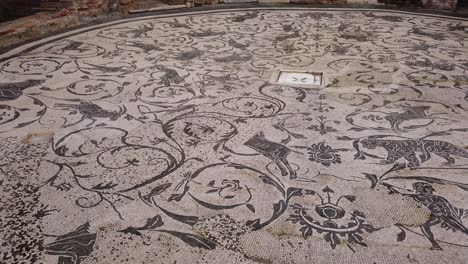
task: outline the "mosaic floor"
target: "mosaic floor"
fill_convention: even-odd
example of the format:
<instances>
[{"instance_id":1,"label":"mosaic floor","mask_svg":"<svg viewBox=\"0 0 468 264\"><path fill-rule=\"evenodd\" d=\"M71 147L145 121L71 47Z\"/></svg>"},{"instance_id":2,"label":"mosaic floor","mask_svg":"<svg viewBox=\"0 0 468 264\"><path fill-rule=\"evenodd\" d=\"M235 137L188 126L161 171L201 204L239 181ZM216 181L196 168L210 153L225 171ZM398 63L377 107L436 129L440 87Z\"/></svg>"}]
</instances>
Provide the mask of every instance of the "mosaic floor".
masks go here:
<instances>
[{"instance_id":1,"label":"mosaic floor","mask_svg":"<svg viewBox=\"0 0 468 264\"><path fill-rule=\"evenodd\" d=\"M0 56L1 208L1 263L224 263L468 263L468 21L452 18L371 10L249 9L137 18L81 29L21 47ZM307 77L293 78L290 85L276 83L279 70L293 70L323 73L322 85L308 86Z\"/></svg>"}]
</instances>

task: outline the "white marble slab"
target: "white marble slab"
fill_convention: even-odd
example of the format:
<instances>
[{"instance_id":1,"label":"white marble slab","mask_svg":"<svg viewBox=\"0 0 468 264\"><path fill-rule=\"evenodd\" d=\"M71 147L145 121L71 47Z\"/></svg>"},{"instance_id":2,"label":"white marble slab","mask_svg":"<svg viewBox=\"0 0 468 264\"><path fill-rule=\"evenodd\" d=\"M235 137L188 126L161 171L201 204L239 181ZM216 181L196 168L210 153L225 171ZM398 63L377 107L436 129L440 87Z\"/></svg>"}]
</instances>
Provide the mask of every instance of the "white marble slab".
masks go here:
<instances>
[{"instance_id":1,"label":"white marble slab","mask_svg":"<svg viewBox=\"0 0 468 264\"><path fill-rule=\"evenodd\" d=\"M322 84L322 80L323 74L321 73L304 72L286 71L281 71L277 82L280 84L303 85L319 86Z\"/></svg>"}]
</instances>

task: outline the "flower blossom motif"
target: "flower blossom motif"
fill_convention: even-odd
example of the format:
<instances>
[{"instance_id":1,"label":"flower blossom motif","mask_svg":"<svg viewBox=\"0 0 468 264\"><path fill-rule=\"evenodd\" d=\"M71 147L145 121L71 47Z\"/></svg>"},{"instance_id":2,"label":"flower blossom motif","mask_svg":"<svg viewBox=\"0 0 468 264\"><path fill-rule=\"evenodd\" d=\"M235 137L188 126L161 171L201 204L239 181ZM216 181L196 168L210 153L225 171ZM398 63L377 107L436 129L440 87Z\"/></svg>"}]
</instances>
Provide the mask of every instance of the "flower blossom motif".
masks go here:
<instances>
[{"instance_id":1,"label":"flower blossom motif","mask_svg":"<svg viewBox=\"0 0 468 264\"><path fill-rule=\"evenodd\" d=\"M330 146L328 145L324 142L319 142L321 143L313 144L309 147L305 147L308 151L309 156L309 160L314 161L328 167L332 164L341 163L341 158L339 154L336 152L347 151L347 149L334 149Z\"/></svg>"},{"instance_id":2,"label":"flower blossom motif","mask_svg":"<svg viewBox=\"0 0 468 264\"><path fill-rule=\"evenodd\" d=\"M214 188L206 192L209 193L217 192L218 193L220 197L227 199L231 199L235 197L234 195L230 194L225 194L228 193L235 192L241 190L245 189L244 188L240 186L240 181L238 180L233 180L223 179L221 185L222 186L217 187L215 186L215 182L214 180L209 183L209 186Z\"/></svg>"}]
</instances>

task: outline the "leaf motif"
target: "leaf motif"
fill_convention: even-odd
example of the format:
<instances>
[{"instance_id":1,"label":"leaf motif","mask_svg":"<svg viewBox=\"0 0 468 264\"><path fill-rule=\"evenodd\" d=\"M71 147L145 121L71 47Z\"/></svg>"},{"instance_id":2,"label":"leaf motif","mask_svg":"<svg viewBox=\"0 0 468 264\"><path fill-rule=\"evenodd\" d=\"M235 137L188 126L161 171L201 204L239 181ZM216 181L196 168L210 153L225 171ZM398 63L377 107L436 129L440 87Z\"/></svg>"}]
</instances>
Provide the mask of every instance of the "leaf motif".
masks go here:
<instances>
[{"instance_id":1,"label":"leaf motif","mask_svg":"<svg viewBox=\"0 0 468 264\"><path fill-rule=\"evenodd\" d=\"M206 208L208 208L212 210L223 210L235 208L239 206L243 205L243 203L238 204L226 205L212 204L212 203L201 200L189 193L188 195L197 203L202 206ZM229 199L231 199L235 197L233 196L226 196L222 198Z\"/></svg>"},{"instance_id":2,"label":"leaf motif","mask_svg":"<svg viewBox=\"0 0 468 264\"><path fill-rule=\"evenodd\" d=\"M348 237L348 241L352 244L357 244L364 247L367 247L367 245L364 241L363 237L356 233L350 233Z\"/></svg>"},{"instance_id":3,"label":"leaf motif","mask_svg":"<svg viewBox=\"0 0 468 264\"><path fill-rule=\"evenodd\" d=\"M291 140L291 136L290 138L289 134L287 138L280 141L280 143L285 145L289 143Z\"/></svg>"},{"instance_id":4,"label":"leaf motif","mask_svg":"<svg viewBox=\"0 0 468 264\"><path fill-rule=\"evenodd\" d=\"M337 235L336 233L331 233L331 239L332 247L333 249L337 246L335 245L339 245L341 242L341 241Z\"/></svg>"},{"instance_id":5,"label":"leaf motif","mask_svg":"<svg viewBox=\"0 0 468 264\"><path fill-rule=\"evenodd\" d=\"M33 98L33 104L41 106L45 105L42 103L42 102L35 98Z\"/></svg>"},{"instance_id":6,"label":"leaf motif","mask_svg":"<svg viewBox=\"0 0 468 264\"><path fill-rule=\"evenodd\" d=\"M354 131L363 131L368 129L364 128L362 128L354 127L347 130Z\"/></svg>"},{"instance_id":7,"label":"leaf motif","mask_svg":"<svg viewBox=\"0 0 468 264\"><path fill-rule=\"evenodd\" d=\"M294 89L294 90L298 95L295 99L300 102L303 102L306 97L307 94L302 90L300 89Z\"/></svg>"},{"instance_id":8,"label":"leaf motif","mask_svg":"<svg viewBox=\"0 0 468 264\"><path fill-rule=\"evenodd\" d=\"M114 183L111 181L109 182L104 184L103 182L102 184L102 182L98 184L93 186L91 189L96 190L102 190L111 189L118 185L119 184Z\"/></svg>"},{"instance_id":9,"label":"leaf motif","mask_svg":"<svg viewBox=\"0 0 468 264\"><path fill-rule=\"evenodd\" d=\"M139 232L137 228L133 227L127 227L126 229L120 230L117 232L128 233L132 234L134 235L140 236L144 235L140 232Z\"/></svg>"},{"instance_id":10,"label":"leaf motif","mask_svg":"<svg viewBox=\"0 0 468 264\"><path fill-rule=\"evenodd\" d=\"M185 193L180 193L182 194L172 194L168 199L169 203L171 201L178 201L176 202L182 201L180 200L184 197Z\"/></svg>"},{"instance_id":11,"label":"leaf motif","mask_svg":"<svg viewBox=\"0 0 468 264\"><path fill-rule=\"evenodd\" d=\"M334 193L334 191L329 187L327 186L323 189L322 190L323 192L328 193Z\"/></svg>"},{"instance_id":12,"label":"leaf motif","mask_svg":"<svg viewBox=\"0 0 468 264\"><path fill-rule=\"evenodd\" d=\"M190 216L177 214L160 207L156 204L154 205L157 207L164 213L168 216L175 220L188 225L193 226L199 219L198 217L194 216Z\"/></svg>"},{"instance_id":13,"label":"leaf motif","mask_svg":"<svg viewBox=\"0 0 468 264\"><path fill-rule=\"evenodd\" d=\"M67 151L70 149L68 148L64 145L65 146L61 146L55 149L56 154L60 156L65 156Z\"/></svg>"},{"instance_id":14,"label":"leaf motif","mask_svg":"<svg viewBox=\"0 0 468 264\"><path fill-rule=\"evenodd\" d=\"M290 133L291 136L298 139L305 139L307 138L303 135L302 134Z\"/></svg>"},{"instance_id":15,"label":"leaf motif","mask_svg":"<svg viewBox=\"0 0 468 264\"><path fill-rule=\"evenodd\" d=\"M291 222L292 224L296 224L301 221L301 218L299 216L295 215L291 215L284 221L287 222Z\"/></svg>"},{"instance_id":16,"label":"leaf motif","mask_svg":"<svg viewBox=\"0 0 468 264\"><path fill-rule=\"evenodd\" d=\"M214 144L213 149L214 151L218 151L218 150L221 145L221 143L219 143L215 145Z\"/></svg>"},{"instance_id":17,"label":"leaf motif","mask_svg":"<svg viewBox=\"0 0 468 264\"><path fill-rule=\"evenodd\" d=\"M400 242L404 241L406 238L406 232L402 229L400 233L398 233L397 237L397 241Z\"/></svg>"},{"instance_id":18,"label":"leaf motif","mask_svg":"<svg viewBox=\"0 0 468 264\"><path fill-rule=\"evenodd\" d=\"M172 183L166 183L155 187L146 195L149 197L150 197L161 194L162 193L170 187L171 187Z\"/></svg>"},{"instance_id":19,"label":"leaf motif","mask_svg":"<svg viewBox=\"0 0 468 264\"><path fill-rule=\"evenodd\" d=\"M35 122L37 120L33 120L33 121L26 122L18 124L15 128L19 128L24 127L30 124Z\"/></svg>"},{"instance_id":20,"label":"leaf motif","mask_svg":"<svg viewBox=\"0 0 468 264\"><path fill-rule=\"evenodd\" d=\"M371 182L371 187L373 190L377 184L378 180L376 175L374 174L363 173L367 179Z\"/></svg>"},{"instance_id":21,"label":"leaf motif","mask_svg":"<svg viewBox=\"0 0 468 264\"><path fill-rule=\"evenodd\" d=\"M302 233L303 238L306 239L311 236L313 235L313 230L312 228L308 226L305 226L300 229L300 230Z\"/></svg>"},{"instance_id":22,"label":"leaf motif","mask_svg":"<svg viewBox=\"0 0 468 264\"><path fill-rule=\"evenodd\" d=\"M356 199L356 197L352 195L345 195L344 198L351 202L354 202Z\"/></svg>"},{"instance_id":23,"label":"leaf motif","mask_svg":"<svg viewBox=\"0 0 468 264\"><path fill-rule=\"evenodd\" d=\"M255 213L255 207L251 204L246 204L246 207L253 213Z\"/></svg>"},{"instance_id":24,"label":"leaf motif","mask_svg":"<svg viewBox=\"0 0 468 264\"><path fill-rule=\"evenodd\" d=\"M149 218L147 220L146 224L141 228L138 229L146 230L151 229L155 229L164 225L164 223L160 215L156 215L155 217Z\"/></svg>"},{"instance_id":25,"label":"leaf motif","mask_svg":"<svg viewBox=\"0 0 468 264\"><path fill-rule=\"evenodd\" d=\"M286 204L284 200L282 200L277 203L276 202L273 206L274 213L273 211L273 218L274 218L282 214L286 209Z\"/></svg>"},{"instance_id":26,"label":"leaf motif","mask_svg":"<svg viewBox=\"0 0 468 264\"><path fill-rule=\"evenodd\" d=\"M161 232L167 233L172 235L178 238L187 244L193 247L196 247L209 250L212 250L216 248L216 243L210 240L200 236L193 234L174 231L164 230L158 230Z\"/></svg>"},{"instance_id":27,"label":"leaf motif","mask_svg":"<svg viewBox=\"0 0 468 264\"><path fill-rule=\"evenodd\" d=\"M366 156L377 159L382 159L382 157L376 155L363 151L361 152Z\"/></svg>"},{"instance_id":28,"label":"leaf motif","mask_svg":"<svg viewBox=\"0 0 468 264\"><path fill-rule=\"evenodd\" d=\"M256 220L252 220L246 221L246 226L252 227L254 231L255 230L256 230L260 228L261 227L261 223L260 219L254 219Z\"/></svg>"},{"instance_id":29,"label":"leaf motif","mask_svg":"<svg viewBox=\"0 0 468 264\"><path fill-rule=\"evenodd\" d=\"M293 187L287 189L287 198L288 200L293 197L297 196L301 196L302 194L302 189Z\"/></svg>"}]
</instances>

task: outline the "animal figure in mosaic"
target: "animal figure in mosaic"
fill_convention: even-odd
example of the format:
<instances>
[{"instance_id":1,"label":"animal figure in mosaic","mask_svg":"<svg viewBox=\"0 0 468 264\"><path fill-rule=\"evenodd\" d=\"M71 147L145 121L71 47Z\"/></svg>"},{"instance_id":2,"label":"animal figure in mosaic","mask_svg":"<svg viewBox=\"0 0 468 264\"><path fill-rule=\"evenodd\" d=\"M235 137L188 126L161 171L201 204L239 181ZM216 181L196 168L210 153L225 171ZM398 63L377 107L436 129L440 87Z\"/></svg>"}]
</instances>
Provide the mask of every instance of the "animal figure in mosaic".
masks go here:
<instances>
[{"instance_id":1,"label":"animal figure in mosaic","mask_svg":"<svg viewBox=\"0 0 468 264\"><path fill-rule=\"evenodd\" d=\"M290 180L297 178L297 175L288 162L287 157L291 151L288 147L282 144L270 141L265 136L263 132L259 132L243 144L255 150L264 156L272 160L277 166L280 170L282 176L287 176L289 171Z\"/></svg>"},{"instance_id":2,"label":"animal figure in mosaic","mask_svg":"<svg viewBox=\"0 0 468 264\"><path fill-rule=\"evenodd\" d=\"M161 80L159 83L159 84L163 84L165 86L170 86L172 82L173 83L178 84L184 82L184 78L180 76L179 75L176 70L168 68L162 65L156 65L155 68L161 71L165 73L164 74L161 78Z\"/></svg>"},{"instance_id":3,"label":"animal figure in mosaic","mask_svg":"<svg viewBox=\"0 0 468 264\"><path fill-rule=\"evenodd\" d=\"M154 29L154 24L152 23L146 23L148 24L141 25L136 29L132 29L129 31L120 33L119 36L120 37L127 38L125 37L131 36L134 38L139 38L146 37L148 33Z\"/></svg>"},{"instance_id":4,"label":"animal figure in mosaic","mask_svg":"<svg viewBox=\"0 0 468 264\"><path fill-rule=\"evenodd\" d=\"M412 31L410 32L416 35L428 37L434 39L432 40L436 40L441 41L446 39L446 35L445 37L444 34L440 33L434 33L422 30L421 28L417 27L413 27Z\"/></svg>"},{"instance_id":5,"label":"animal figure in mosaic","mask_svg":"<svg viewBox=\"0 0 468 264\"><path fill-rule=\"evenodd\" d=\"M240 43L231 38L230 38L228 42L229 45L235 48L242 49L244 49L250 46L250 42L248 42L245 44Z\"/></svg>"},{"instance_id":6,"label":"animal figure in mosaic","mask_svg":"<svg viewBox=\"0 0 468 264\"><path fill-rule=\"evenodd\" d=\"M415 193L407 194L409 193L401 193L391 185L385 184L386 187L390 189L394 193L399 193L412 198L417 202L423 205L430 210L431 213L429 219L424 224L420 226L421 230L426 237L432 244L431 250L442 250L439 244L436 240L430 228L441 223L441 227L455 231L460 231L463 233L468 235L468 228L463 224L462 218L466 217L466 210L455 207L445 198L441 196L433 194L435 190L431 185L425 182L417 182L412 185L412 187Z\"/></svg>"},{"instance_id":7,"label":"animal figure in mosaic","mask_svg":"<svg viewBox=\"0 0 468 264\"><path fill-rule=\"evenodd\" d=\"M399 17L400 16L384 15L376 15L373 13L363 13L363 15L367 16L367 17L384 20L390 22L402 22L404 21L403 18Z\"/></svg>"},{"instance_id":8,"label":"animal figure in mosaic","mask_svg":"<svg viewBox=\"0 0 468 264\"><path fill-rule=\"evenodd\" d=\"M89 119L92 121L86 127L93 125L97 120L97 118L107 118L112 121L117 120L120 116L126 112L126 108L124 106L120 107L118 111L110 111L105 109L98 105L91 102L80 102L78 105L74 104L56 104L57 107L59 107L70 110L76 110L82 115L81 119L76 122L65 125L63 127L69 127L82 122L87 119Z\"/></svg>"},{"instance_id":9,"label":"animal figure in mosaic","mask_svg":"<svg viewBox=\"0 0 468 264\"><path fill-rule=\"evenodd\" d=\"M165 23L167 24L173 28L181 28L190 29L192 28L188 25L187 24L178 22L175 18L173 22L170 21Z\"/></svg>"},{"instance_id":10,"label":"animal figure in mosaic","mask_svg":"<svg viewBox=\"0 0 468 264\"><path fill-rule=\"evenodd\" d=\"M232 19L233 22L243 22L247 20L257 18L259 14L259 12L248 12L250 13L245 13L247 14L237 16Z\"/></svg>"},{"instance_id":11,"label":"animal figure in mosaic","mask_svg":"<svg viewBox=\"0 0 468 264\"><path fill-rule=\"evenodd\" d=\"M82 63L89 66L84 67L80 67L81 70L90 71L97 71L101 73L123 73L132 71L132 68L128 66L105 66L111 64L99 65L86 62L84 62Z\"/></svg>"},{"instance_id":12,"label":"animal figure in mosaic","mask_svg":"<svg viewBox=\"0 0 468 264\"><path fill-rule=\"evenodd\" d=\"M56 240L44 246L46 254L55 255L59 256L58 263L69 264L79 264L85 258L91 254L96 238L96 234L89 232L90 223L85 223L72 232L59 236L57 236Z\"/></svg>"},{"instance_id":13,"label":"animal figure in mosaic","mask_svg":"<svg viewBox=\"0 0 468 264\"><path fill-rule=\"evenodd\" d=\"M85 46L85 49L83 46L85 43L79 41L65 40L70 43L68 44L60 50L62 50L62 52L67 51L72 51L74 52L79 51L80 53L84 52L88 50Z\"/></svg>"},{"instance_id":14,"label":"animal figure in mosaic","mask_svg":"<svg viewBox=\"0 0 468 264\"><path fill-rule=\"evenodd\" d=\"M452 165L455 163L455 159L451 155L468 158L468 153L467 151L448 142L437 140L413 139L399 140L395 140L372 138L367 138L360 141L363 147L369 149L375 149L379 147L384 148L388 154L386 159L381 161L382 164L392 164L403 157L408 163L408 167L419 167L421 163L425 162L431 158L431 154L434 154L445 159L447 161L443 165ZM417 152L421 153L418 160ZM357 150L359 155L360 153L359 148Z\"/></svg>"},{"instance_id":15,"label":"animal figure in mosaic","mask_svg":"<svg viewBox=\"0 0 468 264\"><path fill-rule=\"evenodd\" d=\"M299 38L301 36L299 32L300 31L294 31L293 33L286 35L278 36L274 39L278 42L284 41L292 39Z\"/></svg>"},{"instance_id":16,"label":"animal figure in mosaic","mask_svg":"<svg viewBox=\"0 0 468 264\"><path fill-rule=\"evenodd\" d=\"M225 34L225 32L217 31L213 31L212 29L208 29L206 30L192 31L188 33L189 35L190 36L196 38L209 37L223 35Z\"/></svg>"},{"instance_id":17,"label":"animal figure in mosaic","mask_svg":"<svg viewBox=\"0 0 468 264\"><path fill-rule=\"evenodd\" d=\"M154 51L162 51L162 49L156 45L156 41L155 40L155 44L149 44L137 41L128 41L127 40L126 45L140 49L145 52L148 53Z\"/></svg>"},{"instance_id":18,"label":"animal figure in mosaic","mask_svg":"<svg viewBox=\"0 0 468 264\"><path fill-rule=\"evenodd\" d=\"M355 27L348 25L350 24L341 23L340 27L338 29L340 33L340 37L349 40L354 40L360 42L365 42L370 40L370 34L362 30L360 26Z\"/></svg>"},{"instance_id":19,"label":"animal figure in mosaic","mask_svg":"<svg viewBox=\"0 0 468 264\"><path fill-rule=\"evenodd\" d=\"M431 118L432 116L426 112L430 109L430 106L412 106L408 105L406 106L402 106L404 110L404 112L392 112L386 115L385 118L390 124L393 131L401 131L400 125L404 122L407 121L414 120Z\"/></svg>"},{"instance_id":20,"label":"animal figure in mosaic","mask_svg":"<svg viewBox=\"0 0 468 264\"><path fill-rule=\"evenodd\" d=\"M0 101L9 101L14 100L23 95L23 90L24 90L31 87L39 85L45 82L45 80L24 80L26 81L11 83L0 83Z\"/></svg>"}]
</instances>

